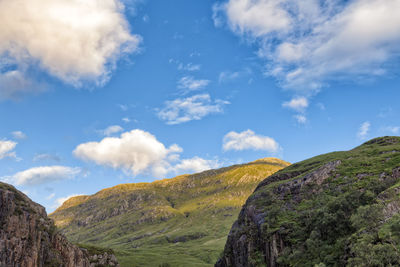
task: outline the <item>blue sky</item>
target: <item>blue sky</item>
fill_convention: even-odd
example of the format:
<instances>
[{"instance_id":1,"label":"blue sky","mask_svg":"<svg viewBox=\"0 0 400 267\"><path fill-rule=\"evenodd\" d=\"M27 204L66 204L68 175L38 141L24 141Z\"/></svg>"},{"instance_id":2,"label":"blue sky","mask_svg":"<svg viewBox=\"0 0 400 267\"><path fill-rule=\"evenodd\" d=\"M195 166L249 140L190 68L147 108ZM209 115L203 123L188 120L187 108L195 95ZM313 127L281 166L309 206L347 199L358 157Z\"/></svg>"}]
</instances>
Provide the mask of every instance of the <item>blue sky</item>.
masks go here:
<instances>
[{"instance_id":1,"label":"blue sky","mask_svg":"<svg viewBox=\"0 0 400 267\"><path fill-rule=\"evenodd\" d=\"M11 183L52 212L66 197L78 194L92 194L106 187L129 182L144 182L272 156L291 162L296 162L321 153L350 149L373 137L400 134L399 103L400 96L398 70L400 39L399 2L394 0L316 1L267 0L191 1L127 1L7 0L0 4L0 146L1 180Z\"/></svg>"}]
</instances>

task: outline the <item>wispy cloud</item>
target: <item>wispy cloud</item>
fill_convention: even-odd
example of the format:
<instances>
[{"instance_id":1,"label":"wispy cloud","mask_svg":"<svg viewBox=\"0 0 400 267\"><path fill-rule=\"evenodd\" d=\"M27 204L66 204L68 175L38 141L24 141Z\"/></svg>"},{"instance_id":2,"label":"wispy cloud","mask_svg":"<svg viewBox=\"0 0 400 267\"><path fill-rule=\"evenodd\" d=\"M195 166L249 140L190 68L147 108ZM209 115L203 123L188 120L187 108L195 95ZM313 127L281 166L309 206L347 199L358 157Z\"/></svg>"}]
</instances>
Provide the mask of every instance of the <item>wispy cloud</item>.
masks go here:
<instances>
[{"instance_id":1,"label":"wispy cloud","mask_svg":"<svg viewBox=\"0 0 400 267\"><path fill-rule=\"evenodd\" d=\"M293 98L289 101L283 103L282 106L286 108L289 108L298 112L304 112L306 108L307 108L309 104L307 98L303 97L297 97Z\"/></svg>"},{"instance_id":2,"label":"wispy cloud","mask_svg":"<svg viewBox=\"0 0 400 267\"><path fill-rule=\"evenodd\" d=\"M12 150L14 150L17 144L16 142L8 140L0 140L0 159L2 159L6 157L17 158L16 156L16 152Z\"/></svg>"},{"instance_id":3,"label":"wispy cloud","mask_svg":"<svg viewBox=\"0 0 400 267\"><path fill-rule=\"evenodd\" d=\"M367 121L363 123L362 123L357 133L358 138L363 139L365 139L369 133L371 125L372 124L368 121Z\"/></svg>"},{"instance_id":4,"label":"wispy cloud","mask_svg":"<svg viewBox=\"0 0 400 267\"><path fill-rule=\"evenodd\" d=\"M299 124L304 124L307 122L307 118L305 114L305 112L308 106L309 106L309 102L307 98L303 97L295 97L288 101L284 102L282 105L283 107L291 109L299 113L293 116Z\"/></svg>"},{"instance_id":5,"label":"wispy cloud","mask_svg":"<svg viewBox=\"0 0 400 267\"><path fill-rule=\"evenodd\" d=\"M11 133L13 137L13 138L18 139L26 139L27 137L27 135L21 131L15 131Z\"/></svg>"},{"instance_id":6,"label":"wispy cloud","mask_svg":"<svg viewBox=\"0 0 400 267\"><path fill-rule=\"evenodd\" d=\"M226 134L223 139L223 150L227 151L230 150L242 151L243 150L262 150L274 153L279 150L279 145L273 138L266 136L261 135L257 135L253 130L247 130L242 132L238 132L232 131Z\"/></svg>"},{"instance_id":7,"label":"wispy cloud","mask_svg":"<svg viewBox=\"0 0 400 267\"><path fill-rule=\"evenodd\" d=\"M307 117L305 115L301 114L296 114L298 115L294 115L294 117L299 124L305 124L307 121Z\"/></svg>"},{"instance_id":8,"label":"wispy cloud","mask_svg":"<svg viewBox=\"0 0 400 267\"><path fill-rule=\"evenodd\" d=\"M46 153L39 153L41 154L36 154L33 159L34 162L47 161L53 161L60 162L61 160L61 159L58 155Z\"/></svg>"},{"instance_id":9,"label":"wispy cloud","mask_svg":"<svg viewBox=\"0 0 400 267\"><path fill-rule=\"evenodd\" d=\"M177 84L178 88L183 89L185 93L192 91L198 90L203 88L207 86L210 82L210 80L202 79L196 79L192 76L185 76L178 80Z\"/></svg>"},{"instance_id":10,"label":"wispy cloud","mask_svg":"<svg viewBox=\"0 0 400 267\"><path fill-rule=\"evenodd\" d=\"M201 69L201 65L199 64L188 63L188 64L179 63L178 66L178 70L191 71L197 71Z\"/></svg>"},{"instance_id":11,"label":"wispy cloud","mask_svg":"<svg viewBox=\"0 0 400 267\"><path fill-rule=\"evenodd\" d=\"M274 0L229 0L213 6L215 26L227 25L232 32L253 41L258 47L258 54L266 63L266 74L275 77L280 85L308 95L316 93L320 88L334 80L377 77L385 74L388 69L399 65L390 63L398 62L400 42L400 17L398 11L400 7L400 2L396 0L314 1Z\"/></svg>"},{"instance_id":12,"label":"wispy cloud","mask_svg":"<svg viewBox=\"0 0 400 267\"><path fill-rule=\"evenodd\" d=\"M70 179L74 178L77 174L81 173L81 169L77 167L74 168L62 166L43 166L39 167L36 167L28 169L24 171L19 172L11 176L6 176L2 177L2 180L18 185L37 185L61 180Z\"/></svg>"},{"instance_id":13,"label":"wispy cloud","mask_svg":"<svg viewBox=\"0 0 400 267\"><path fill-rule=\"evenodd\" d=\"M102 130L100 130L101 133L106 136L110 136L118 133L123 131L124 130L121 126L117 125L114 125L110 126Z\"/></svg>"},{"instance_id":14,"label":"wispy cloud","mask_svg":"<svg viewBox=\"0 0 400 267\"><path fill-rule=\"evenodd\" d=\"M385 132L389 132L387 133L398 135L400 132L400 126L385 126L387 127L383 127L382 130Z\"/></svg>"},{"instance_id":15,"label":"wispy cloud","mask_svg":"<svg viewBox=\"0 0 400 267\"><path fill-rule=\"evenodd\" d=\"M165 106L163 109L159 110L157 114L160 119L164 121L168 124L178 124L194 120L199 120L208 115L218 113L222 113L225 105L229 104L229 101L219 100L212 100L209 94L200 94L185 98L178 98L174 100L165 102Z\"/></svg>"}]
</instances>

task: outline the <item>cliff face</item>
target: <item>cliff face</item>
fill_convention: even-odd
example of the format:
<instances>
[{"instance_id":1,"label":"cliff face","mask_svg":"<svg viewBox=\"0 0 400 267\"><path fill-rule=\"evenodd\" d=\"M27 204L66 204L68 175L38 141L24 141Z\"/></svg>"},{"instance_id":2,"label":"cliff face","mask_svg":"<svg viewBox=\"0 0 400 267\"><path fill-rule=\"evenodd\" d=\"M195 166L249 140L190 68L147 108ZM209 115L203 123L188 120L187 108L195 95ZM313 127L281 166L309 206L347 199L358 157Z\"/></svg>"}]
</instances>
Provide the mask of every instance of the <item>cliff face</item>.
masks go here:
<instances>
[{"instance_id":1,"label":"cliff face","mask_svg":"<svg viewBox=\"0 0 400 267\"><path fill-rule=\"evenodd\" d=\"M191 175L184 175L150 183L125 184L106 189L90 196L80 196L68 200L50 216L66 236L73 242L113 248L116 253L121 252L118 256L121 266L158 266L163 264L173 266L212 266L218 258L224 246L227 234L245 201L254 190L258 183L268 176L290 164L275 158L265 158L257 161L204 172Z\"/></svg>"},{"instance_id":2,"label":"cliff face","mask_svg":"<svg viewBox=\"0 0 400 267\"><path fill-rule=\"evenodd\" d=\"M223 255L214 266L221 267L270 266L398 266L400 262L400 137L385 137L372 140L350 151L326 154L292 165L280 171L261 182L242 208L237 221L233 224L226 243Z\"/></svg>"},{"instance_id":3,"label":"cliff face","mask_svg":"<svg viewBox=\"0 0 400 267\"><path fill-rule=\"evenodd\" d=\"M87 251L69 243L65 237L57 232L52 220L48 218L44 208L30 199L10 185L0 182L0 266L18 266L29 267L52 266L79 267L89 267L93 266L97 263ZM106 263L112 266L117 266L117 261L110 261Z\"/></svg>"}]
</instances>

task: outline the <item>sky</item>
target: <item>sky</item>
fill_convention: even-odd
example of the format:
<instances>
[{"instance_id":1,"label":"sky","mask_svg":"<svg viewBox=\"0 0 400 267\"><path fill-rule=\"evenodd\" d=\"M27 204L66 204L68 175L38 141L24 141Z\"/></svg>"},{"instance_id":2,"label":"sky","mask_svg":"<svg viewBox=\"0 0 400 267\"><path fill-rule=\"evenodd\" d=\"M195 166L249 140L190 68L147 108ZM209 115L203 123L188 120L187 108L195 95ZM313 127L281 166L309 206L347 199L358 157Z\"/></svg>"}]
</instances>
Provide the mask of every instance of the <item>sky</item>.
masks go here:
<instances>
[{"instance_id":1,"label":"sky","mask_svg":"<svg viewBox=\"0 0 400 267\"><path fill-rule=\"evenodd\" d=\"M277 157L292 163L324 153L350 149L374 137L400 134L399 84L400 34L400 0L386 0L321 1L315 0L231 0L215 1L175 0L171 1L123 0L2 0L0 8L0 180L12 184L51 212L71 196L95 193L101 189L123 183L146 182L251 161L265 157Z\"/></svg>"}]
</instances>

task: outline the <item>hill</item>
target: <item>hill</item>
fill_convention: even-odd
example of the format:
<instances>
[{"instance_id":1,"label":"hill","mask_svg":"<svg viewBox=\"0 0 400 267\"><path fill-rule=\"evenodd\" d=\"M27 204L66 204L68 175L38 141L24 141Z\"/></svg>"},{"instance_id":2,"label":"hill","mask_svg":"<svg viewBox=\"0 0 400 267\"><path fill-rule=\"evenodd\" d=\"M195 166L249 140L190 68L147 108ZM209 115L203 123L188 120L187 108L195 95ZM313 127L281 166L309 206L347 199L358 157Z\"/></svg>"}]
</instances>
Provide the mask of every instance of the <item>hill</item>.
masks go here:
<instances>
[{"instance_id":1,"label":"hill","mask_svg":"<svg viewBox=\"0 0 400 267\"><path fill-rule=\"evenodd\" d=\"M79 196L70 199L49 216L54 219L57 226L70 240L76 243L91 244L112 248L117 254L121 266L156 266L167 263L171 266L212 266L218 258L223 249L229 230L245 201L260 181L290 164L276 158L265 158L254 162L188 175L147 183L124 184L103 190L91 196Z\"/></svg>"},{"instance_id":2,"label":"hill","mask_svg":"<svg viewBox=\"0 0 400 267\"><path fill-rule=\"evenodd\" d=\"M223 255L216 265L217 267L234 266L238 267L245 266L400 266L400 137L383 137L371 140L350 151L336 152L318 156L292 165L278 172L261 182L246 202L229 234Z\"/></svg>"}]
</instances>

